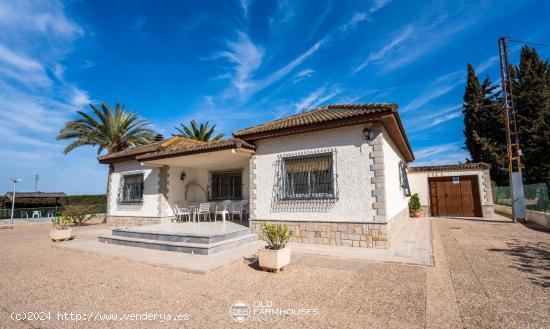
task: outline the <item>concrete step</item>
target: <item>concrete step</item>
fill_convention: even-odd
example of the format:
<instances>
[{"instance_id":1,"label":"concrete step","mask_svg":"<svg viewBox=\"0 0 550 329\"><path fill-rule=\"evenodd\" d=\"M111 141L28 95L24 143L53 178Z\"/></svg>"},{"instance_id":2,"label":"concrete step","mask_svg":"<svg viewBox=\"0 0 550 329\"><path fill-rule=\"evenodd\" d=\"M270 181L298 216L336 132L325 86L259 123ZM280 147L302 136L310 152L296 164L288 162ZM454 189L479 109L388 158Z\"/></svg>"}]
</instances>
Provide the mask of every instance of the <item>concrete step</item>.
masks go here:
<instances>
[{"instance_id":1,"label":"concrete step","mask_svg":"<svg viewBox=\"0 0 550 329\"><path fill-rule=\"evenodd\" d=\"M243 227L242 229L231 232L213 235L203 234L197 234L180 232L174 233L147 231L132 230L131 228L121 229L116 229L112 230L112 235L116 236L139 239L164 241L203 244L210 244L243 236L250 235L251 233L251 228Z\"/></svg>"},{"instance_id":2,"label":"concrete step","mask_svg":"<svg viewBox=\"0 0 550 329\"><path fill-rule=\"evenodd\" d=\"M257 234L250 234L242 235L236 237L220 241L209 243L197 243L187 242L169 241L150 239L144 239L131 237L127 237L115 235L102 235L97 237L99 242L153 249L206 255L237 247L244 244L257 240Z\"/></svg>"}]
</instances>

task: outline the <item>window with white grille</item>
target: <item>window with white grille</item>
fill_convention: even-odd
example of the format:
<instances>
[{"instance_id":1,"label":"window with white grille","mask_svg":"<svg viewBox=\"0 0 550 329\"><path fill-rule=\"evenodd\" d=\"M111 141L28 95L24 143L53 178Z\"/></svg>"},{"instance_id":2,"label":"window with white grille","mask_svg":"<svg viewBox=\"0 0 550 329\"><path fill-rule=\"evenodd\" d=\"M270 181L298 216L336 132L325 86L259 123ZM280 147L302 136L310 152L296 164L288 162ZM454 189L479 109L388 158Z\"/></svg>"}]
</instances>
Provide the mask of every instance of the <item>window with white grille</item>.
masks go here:
<instances>
[{"instance_id":1,"label":"window with white grille","mask_svg":"<svg viewBox=\"0 0 550 329\"><path fill-rule=\"evenodd\" d=\"M335 198L335 176L333 170L333 157L331 153L329 154L320 154L308 156L292 157L283 159L283 199L312 199Z\"/></svg>"},{"instance_id":2,"label":"window with white grille","mask_svg":"<svg viewBox=\"0 0 550 329\"><path fill-rule=\"evenodd\" d=\"M139 203L143 202L144 175L142 172L138 174L132 174L124 175L122 178L120 195L119 196L119 201L122 203Z\"/></svg>"}]
</instances>

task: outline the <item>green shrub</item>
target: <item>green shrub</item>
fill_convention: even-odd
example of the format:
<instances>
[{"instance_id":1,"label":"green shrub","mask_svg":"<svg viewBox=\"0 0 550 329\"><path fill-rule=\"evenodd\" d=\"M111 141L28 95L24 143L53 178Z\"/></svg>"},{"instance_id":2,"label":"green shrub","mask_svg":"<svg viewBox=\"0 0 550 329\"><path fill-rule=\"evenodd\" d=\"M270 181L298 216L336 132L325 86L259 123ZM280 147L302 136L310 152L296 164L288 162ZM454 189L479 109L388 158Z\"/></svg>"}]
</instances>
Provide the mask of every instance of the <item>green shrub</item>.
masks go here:
<instances>
[{"instance_id":1,"label":"green shrub","mask_svg":"<svg viewBox=\"0 0 550 329\"><path fill-rule=\"evenodd\" d=\"M420 211L421 207L419 197L417 193L415 193L410 197L409 204L409 208L411 212L413 212Z\"/></svg>"},{"instance_id":2,"label":"green shrub","mask_svg":"<svg viewBox=\"0 0 550 329\"><path fill-rule=\"evenodd\" d=\"M72 221L70 217L62 215L52 219L52 223L55 228L61 230L66 229L70 222Z\"/></svg>"},{"instance_id":3,"label":"green shrub","mask_svg":"<svg viewBox=\"0 0 550 329\"><path fill-rule=\"evenodd\" d=\"M64 209L61 214L61 217L65 217L69 219L69 220L73 225L80 226L84 224L87 221L92 218L91 214L95 213L95 206L89 206L79 205L77 206L69 206Z\"/></svg>"},{"instance_id":4,"label":"green shrub","mask_svg":"<svg viewBox=\"0 0 550 329\"><path fill-rule=\"evenodd\" d=\"M261 239L267 242L267 249L272 249L276 250L283 249L287 244L293 232L288 229L287 225L275 224L270 224L262 223L261 226Z\"/></svg>"}]
</instances>

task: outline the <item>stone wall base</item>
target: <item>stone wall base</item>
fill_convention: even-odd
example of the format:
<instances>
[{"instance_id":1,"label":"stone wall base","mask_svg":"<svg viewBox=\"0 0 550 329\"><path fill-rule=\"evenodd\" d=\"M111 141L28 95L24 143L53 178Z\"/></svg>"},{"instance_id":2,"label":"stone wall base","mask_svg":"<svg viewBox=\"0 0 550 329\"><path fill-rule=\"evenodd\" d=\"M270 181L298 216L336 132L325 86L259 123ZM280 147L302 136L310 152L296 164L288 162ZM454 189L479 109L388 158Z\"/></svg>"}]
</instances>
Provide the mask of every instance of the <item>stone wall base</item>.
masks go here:
<instances>
[{"instance_id":1,"label":"stone wall base","mask_svg":"<svg viewBox=\"0 0 550 329\"><path fill-rule=\"evenodd\" d=\"M482 216L485 218L492 218L494 215L494 205L482 205Z\"/></svg>"},{"instance_id":2,"label":"stone wall base","mask_svg":"<svg viewBox=\"0 0 550 329\"><path fill-rule=\"evenodd\" d=\"M172 217L144 217L122 216L107 216L107 224L117 227L126 226L138 226L155 224L166 223L171 222Z\"/></svg>"},{"instance_id":3,"label":"stone wall base","mask_svg":"<svg viewBox=\"0 0 550 329\"><path fill-rule=\"evenodd\" d=\"M408 206L401 211L389 220L389 224L388 222L389 228L390 236L395 236L401 229L405 223L410 217L409 215L409 211Z\"/></svg>"},{"instance_id":4,"label":"stone wall base","mask_svg":"<svg viewBox=\"0 0 550 329\"><path fill-rule=\"evenodd\" d=\"M261 223L282 224L287 225L292 232L291 242L339 246L374 248L389 248L390 241L390 237L387 223L381 223L333 222L316 222L267 220L250 220L249 225L254 233L259 233Z\"/></svg>"}]
</instances>

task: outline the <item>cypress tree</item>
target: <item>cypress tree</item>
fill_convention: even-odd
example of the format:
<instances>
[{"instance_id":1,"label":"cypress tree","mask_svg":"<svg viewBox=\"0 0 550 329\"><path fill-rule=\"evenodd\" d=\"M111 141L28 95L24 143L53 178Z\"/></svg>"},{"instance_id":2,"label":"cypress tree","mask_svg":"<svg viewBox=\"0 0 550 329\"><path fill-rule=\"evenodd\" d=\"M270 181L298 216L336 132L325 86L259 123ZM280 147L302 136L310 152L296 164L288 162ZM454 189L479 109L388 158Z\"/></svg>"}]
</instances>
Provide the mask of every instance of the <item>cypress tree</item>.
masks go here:
<instances>
[{"instance_id":1,"label":"cypress tree","mask_svg":"<svg viewBox=\"0 0 550 329\"><path fill-rule=\"evenodd\" d=\"M481 113L482 95L481 87L472 64L467 64L467 78L466 87L463 99L463 109L465 129L464 130L466 150L469 151L472 161L477 161L481 156L481 149L477 140L478 136L477 132L479 128L480 117Z\"/></svg>"},{"instance_id":2,"label":"cypress tree","mask_svg":"<svg viewBox=\"0 0 550 329\"><path fill-rule=\"evenodd\" d=\"M464 121L465 127L464 131L466 148L469 152L471 157L470 162L484 162L491 165L491 178L499 185L504 185L508 183L506 148L503 119L499 104L500 100L499 93L494 91L499 87L493 84L489 76L480 84L472 65L468 64L468 73L463 106Z\"/></svg>"},{"instance_id":3,"label":"cypress tree","mask_svg":"<svg viewBox=\"0 0 550 329\"><path fill-rule=\"evenodd\" d=\"M520 143L523 151L523 170L525 183L545 183L550 187L550 64L546 61L542 61L534 48L524 46L521 51L520 64L515 69L514 93L516 104Z\"/></svg>"}]
</instances>

